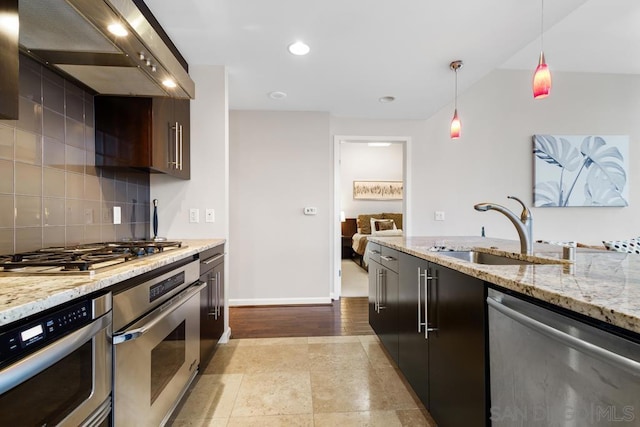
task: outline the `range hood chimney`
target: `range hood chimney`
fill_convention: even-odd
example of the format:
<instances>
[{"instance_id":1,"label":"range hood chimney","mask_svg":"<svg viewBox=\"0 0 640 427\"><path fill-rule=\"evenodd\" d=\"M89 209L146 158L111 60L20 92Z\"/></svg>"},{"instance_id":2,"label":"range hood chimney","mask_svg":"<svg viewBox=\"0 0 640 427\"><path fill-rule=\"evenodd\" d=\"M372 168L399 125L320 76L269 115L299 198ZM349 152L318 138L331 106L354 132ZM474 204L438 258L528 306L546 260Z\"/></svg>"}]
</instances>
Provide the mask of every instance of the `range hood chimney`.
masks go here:
<instances>
[{"instance_id":1,"label":"range hood chimney","mask_svg":"<svg viewBox=\"0 0 640 427\"><path fill-rule=\"evenodd\" d=\"M63 72L92 89L100 95L165 96L176 98L195 98L195 85L188 74L188 65L164 32L142 0L20 0L19 6L20 28L20 49L26 54ZM113 24L119 24L128 34L117 36L108 31L108 27ZM170 82L176 84L172 88Z\"/></svg>"}]
</instances>

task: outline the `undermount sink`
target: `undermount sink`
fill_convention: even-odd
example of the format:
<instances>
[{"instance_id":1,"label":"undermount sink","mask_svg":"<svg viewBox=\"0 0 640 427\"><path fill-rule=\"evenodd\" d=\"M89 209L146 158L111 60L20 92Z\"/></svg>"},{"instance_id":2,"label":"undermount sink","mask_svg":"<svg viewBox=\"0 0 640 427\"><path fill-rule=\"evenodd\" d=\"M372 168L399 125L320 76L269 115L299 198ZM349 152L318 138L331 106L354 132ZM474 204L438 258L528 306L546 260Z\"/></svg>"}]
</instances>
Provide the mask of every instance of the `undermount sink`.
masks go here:
<instances>
[{"instance_id":1,"label":"undermount sink","mask_svg":"<svg viewBox=\"0 0 640 427\"><path fill-rule=\"evenodd\" d=\"M529 265L545 263L552 263L552 260L538 261L517 259L504 256L470 250L468 251L447 251L439 252L439 254L478 264L493 265Z\"/></svg>"}]
</instances>

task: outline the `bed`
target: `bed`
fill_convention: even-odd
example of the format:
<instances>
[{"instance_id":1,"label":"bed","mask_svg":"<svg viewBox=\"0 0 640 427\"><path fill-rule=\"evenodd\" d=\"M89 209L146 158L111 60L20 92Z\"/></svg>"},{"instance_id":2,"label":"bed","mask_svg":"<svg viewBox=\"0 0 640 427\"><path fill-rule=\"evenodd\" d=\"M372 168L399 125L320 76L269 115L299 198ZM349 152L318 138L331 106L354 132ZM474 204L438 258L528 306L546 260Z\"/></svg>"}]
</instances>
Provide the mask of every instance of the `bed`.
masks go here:
<instances>
[{"instance_id":1,"label":"bed","mask_svg":"<svg viewBox=\"0 0 640 427\"><path fill-rule=\"evenodd\" d=\"M398 236L402 235L402 213L375 213L373 214L362 214L355 218L348 218L343 225L343 236L351 231L356 231L351 234L352 244L353 256L360 266L366 269L368 264L365 254L369 236Z\"/></svg>"}]
</instances>

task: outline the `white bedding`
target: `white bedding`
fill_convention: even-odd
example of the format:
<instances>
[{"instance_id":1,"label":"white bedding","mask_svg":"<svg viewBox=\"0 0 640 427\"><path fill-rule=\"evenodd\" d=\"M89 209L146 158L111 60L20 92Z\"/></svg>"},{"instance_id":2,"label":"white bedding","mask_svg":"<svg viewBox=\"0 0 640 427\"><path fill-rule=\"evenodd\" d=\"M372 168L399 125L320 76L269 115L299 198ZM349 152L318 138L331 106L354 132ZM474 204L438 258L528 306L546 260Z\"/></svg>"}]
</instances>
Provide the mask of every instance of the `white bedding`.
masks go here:
<instances>
[{"instance_id":1,"label":"white bedding","mask_svg":"<svg viewBox=\"0 0 640 427\"><path fill-rule=\"evenodd\" d=\"M360 241L363 239L367 240L366 239L368 238L369 234L361 234L357 233L352 236L352 248L354 252L360 255L364 255L366 248L365 246L362 246L362 249L360 249L360 245L365 243Z\"/></svg>"}]
</instances>

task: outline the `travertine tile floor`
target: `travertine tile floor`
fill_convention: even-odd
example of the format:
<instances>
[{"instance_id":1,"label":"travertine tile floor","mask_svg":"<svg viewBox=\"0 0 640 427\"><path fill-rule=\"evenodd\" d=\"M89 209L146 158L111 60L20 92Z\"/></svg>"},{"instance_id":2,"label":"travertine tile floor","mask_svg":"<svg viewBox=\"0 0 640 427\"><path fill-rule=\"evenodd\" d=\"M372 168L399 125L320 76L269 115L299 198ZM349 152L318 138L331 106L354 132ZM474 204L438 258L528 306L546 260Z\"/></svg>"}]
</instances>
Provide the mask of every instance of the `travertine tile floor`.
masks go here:
<instances>
[{"instance_id":1,"label":"travertine tile floor","mask_svg":"<svg viewBox=\"0 0 640 427\"><path fill-rule=\"evenodd\" d=\"M383 350L378 338L374 335L295 338L272 338L231 340L228 344L220 345L211 361L196 379L169 424L174 427L193 426L284 426L347 426L436 426L426 411Z\"/></svg>"}]
</instances>

